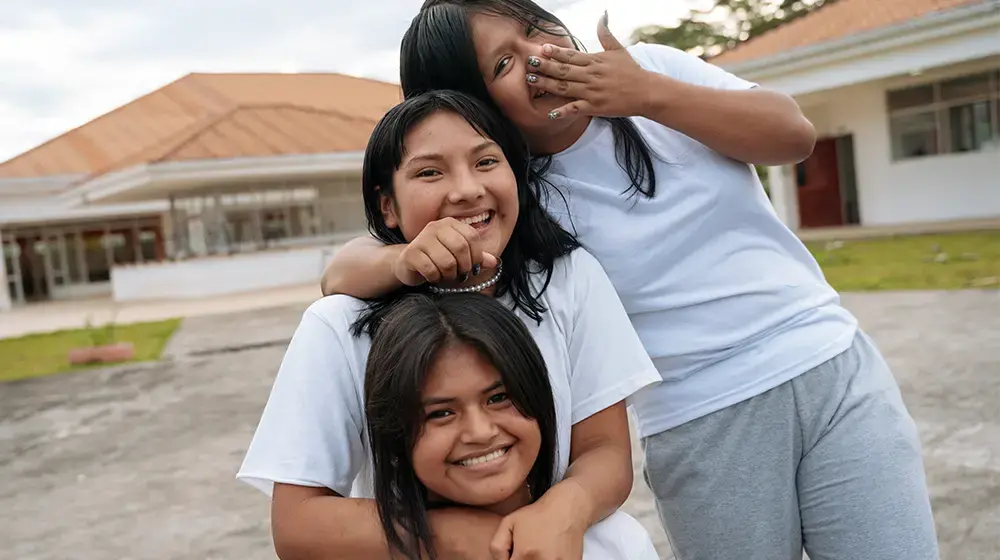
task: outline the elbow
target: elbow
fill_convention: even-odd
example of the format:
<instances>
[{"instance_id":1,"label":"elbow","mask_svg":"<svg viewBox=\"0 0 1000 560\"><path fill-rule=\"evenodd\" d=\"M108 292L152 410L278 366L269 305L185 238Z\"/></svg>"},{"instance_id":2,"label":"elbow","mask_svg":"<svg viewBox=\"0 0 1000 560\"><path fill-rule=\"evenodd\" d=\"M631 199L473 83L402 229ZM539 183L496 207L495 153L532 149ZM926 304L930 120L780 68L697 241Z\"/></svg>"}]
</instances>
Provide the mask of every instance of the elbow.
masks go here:
<instances>
[{"instance_id":1,"label":"elbow","mask_svg":"<svg viewBox=\"0 0 1000 560\"><path fill-rule=\"evenodd\" d=\"M798 163L808 158L812 153L816 144L817 136L815 128L810 121L800 114L793 125L789 135L789 159L786 163Z\"/></svg>"}]
</instances>

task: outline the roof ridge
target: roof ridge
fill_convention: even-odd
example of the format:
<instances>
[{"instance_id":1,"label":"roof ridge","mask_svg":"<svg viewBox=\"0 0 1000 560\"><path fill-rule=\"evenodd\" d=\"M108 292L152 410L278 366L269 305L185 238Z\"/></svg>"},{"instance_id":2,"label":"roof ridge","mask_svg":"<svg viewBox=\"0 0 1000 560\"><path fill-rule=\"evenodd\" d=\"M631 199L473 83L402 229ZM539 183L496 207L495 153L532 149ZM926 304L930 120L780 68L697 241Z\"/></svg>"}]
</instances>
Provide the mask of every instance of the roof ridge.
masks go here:
<instances>
[{"instance_id":1,"label":"roof ridge","mask_svg":"<svg viewBox=\"0 0 1000 560\"><path fill-rule=\"evenodd\" d=\"M241 104L237 105L236 109L292 109L305 112L322 114L335 116L344 120L350 121L376 123L378 119L363 115L352 115L336 109L318 107L314 106L288 102L274 102L272 103L257 103Z\"/></svg>"},{"instance_id":2,"label":"roof ridge","mask_svg":"<svg viewBox=\"0 0 1000 560\"><path fill-rule=\"evenodd\" d=\"M179 141L170 149L153 159L150 159L148 163L156 163L161 162L166 159L175 154L188 145L204 133L222 121L241 109L239 105L235 105L228 109L217 114L206 117L201 126L199 126L188 135Z\"/></svg>"},{"instance_id":3,"label":"roof ridge","mask_svg":"<svg viewBox=\"0 0 1000 560\"><path fill-rule=\"evenodd\" d=\"M190 77L192 74L188 73L160 87L146 93L134 99L107 112L101 114L88 120L83 123L45 141L24 152L22 152L7 160L0 162L0 168L10 163L12 163L37 151L60 139L75 133L92 124L102 120L126 109L155 94L160 93Z\"/></svg>"}]
</instances>

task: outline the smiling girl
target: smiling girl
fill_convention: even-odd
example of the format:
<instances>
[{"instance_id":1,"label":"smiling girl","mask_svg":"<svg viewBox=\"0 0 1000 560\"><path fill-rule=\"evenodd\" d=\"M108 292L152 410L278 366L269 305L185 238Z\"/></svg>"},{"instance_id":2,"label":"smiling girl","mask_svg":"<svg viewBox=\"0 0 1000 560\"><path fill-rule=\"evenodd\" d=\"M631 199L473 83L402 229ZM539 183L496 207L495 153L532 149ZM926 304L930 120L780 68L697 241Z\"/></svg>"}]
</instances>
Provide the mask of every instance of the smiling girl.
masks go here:
<instances>
[{"instance_id":1,"label":"smiling girl","mask_svg":"<svg viewBox=\"0 0 1000 560\"><path fill-rule=\"evenodd\" d=\"M560 20L530 0L427 0L404 36L401 47L401 81L405 96L440 88L461 90L496 106L525 134L534 155L533 182L551 215L576 236L606 270L663 381L633 398L645 455L645 474L678 560L730 558L799 560L804 546L811 558L936 559L936 540L917 433L887 364L829 285L809 251L776 216L751 164L778 165L802 160L811 152L816 134L791 97L759 87L674 48L641 44L625 49L611 34L603 17L598 31L605 53L582 53ZM403 246L384 247L368 238L349 243L334 259L324 280L324 291L366 297L401 286L456 277L492 255L473 232L452 231Z\"/></svg>"},{"instance_id":2,"label":"smiling girl","mask_svg":"<svg viewBox=\"0 0 1000 560\"><path fill-rule=\"evenodd\" d=\"M386 540L408 559L419 560L422 550L433 560L436 556L427 521L427 511L444 506L467 505L505 516L533 502L551 487L557 456L557 415L544 359L524 324L494 299L476 293L434 297L412 295L396 304L381 318L368 359L364 390L366 415L374 468L375 497ZM618 511L586 532L582 557L595 560L658 560L648 535L635 520Z\"/></svg>"},{"instance_id":3,"label":"smiling girl","mask_svg":"<svg viewBox=\"0 0 1000 560\"><path fill-rule=\"evenodd\" d=\"M404 243L445 234L476 235L485 249L502 258L468 277L418 288L443 295L474 292L494 297L522 320L545 360L555 412L555 452L550 489L533 494L531 503L502 513L461 507L438 508L427 515L430 529L410 533L434 536L434 546L445 558L502 558L513 550L513 558L580 559L586 530L619 509L632 488L632 463L625 399L659 379L608 280L596 261L543 212L527 183L528 150L517 130L482 103L455 92L433 92L411 98L393 109L376 125L365 155L362 185L370 230L386 243ZM400 293L370 302L339 295L323 298L306 311L290 343L238 477L272 496L272 533L280 558L389 558L390 550L376 515L363 393L370 337Z\"/></svg>"}]
</instances>

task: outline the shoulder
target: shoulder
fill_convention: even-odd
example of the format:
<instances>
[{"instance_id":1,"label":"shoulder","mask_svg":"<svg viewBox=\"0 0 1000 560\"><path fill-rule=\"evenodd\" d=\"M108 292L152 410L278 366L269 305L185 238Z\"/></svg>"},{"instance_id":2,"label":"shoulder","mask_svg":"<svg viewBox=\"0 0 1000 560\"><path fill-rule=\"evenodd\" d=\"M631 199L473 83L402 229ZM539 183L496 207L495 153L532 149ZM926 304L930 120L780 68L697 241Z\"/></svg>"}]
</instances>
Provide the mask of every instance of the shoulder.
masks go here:
<instances>
[{"instance_id":1,"label":"shoulder","mask_svg":"<svg viewBox=\"0 0 1000 560\"><path fill-rule=\"evenodd\" d=\"M305 312L305 317L315 319L329 327L333 331L339 333L343 332L349 335L351 326L366 305L364 301L350 296L337 294L323 297L310 305Z\"/></svg>"},{"instance_id":2,"label":"shoulder","mask_svg":"<svg viewBox=\"0 0 1000 560\"><path fill-rule=\"evenodd\" d=\"M595 257L585 249L581 247L556 260L554 267L552 280L550 288L558 284L557 288L571 289L577 282L591 278L595 275L605 276L605 272Z\"/></svg>"},{"instance_id":3,"label":"shoulder","mask_svg":"<svg viewBox=\"0 0 1000 560\"><path fill-rule=\"evenodd\" d=\"M644 67L657 66L674 61L686 61L694 56L683 51L670 46L657 44L637 43L626 48L631 56Z\"/></svg>"}]
</instances>

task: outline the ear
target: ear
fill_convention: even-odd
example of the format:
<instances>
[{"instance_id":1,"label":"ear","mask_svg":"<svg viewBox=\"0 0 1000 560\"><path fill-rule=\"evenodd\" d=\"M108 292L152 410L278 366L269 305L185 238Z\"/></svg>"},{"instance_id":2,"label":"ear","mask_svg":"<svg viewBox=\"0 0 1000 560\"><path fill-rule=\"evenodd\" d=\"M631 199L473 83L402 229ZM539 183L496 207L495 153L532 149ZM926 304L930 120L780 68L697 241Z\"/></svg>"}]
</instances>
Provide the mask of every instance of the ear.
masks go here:
<instances>
[{"instance_id":1,"label":"ear","mask_svg":"<svg viewBox=\"0 0 1000 560\"><path fill-rule=\"evenodd\" d=\"M399 226L399 219L397 213L395 202L392 198L381 193L381 189L379 189L380 209L386 226L391 229L397 229Z\"/></svg>"}]
</instances>

